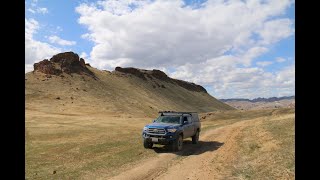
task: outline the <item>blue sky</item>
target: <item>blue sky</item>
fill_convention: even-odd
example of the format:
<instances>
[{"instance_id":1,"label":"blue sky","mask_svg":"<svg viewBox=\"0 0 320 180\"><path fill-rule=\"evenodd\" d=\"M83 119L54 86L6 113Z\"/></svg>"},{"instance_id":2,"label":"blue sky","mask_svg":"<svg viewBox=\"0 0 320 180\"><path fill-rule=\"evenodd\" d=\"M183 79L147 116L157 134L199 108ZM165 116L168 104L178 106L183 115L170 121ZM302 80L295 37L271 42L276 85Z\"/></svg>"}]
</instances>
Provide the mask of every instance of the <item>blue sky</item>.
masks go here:
<instances>
[{"instance_id":1,"label":"blue sky","mask_svg":"<svg viewBox=\"0 0 320 180\"><path fill-rule=\"evenodd\" d=\"M48 13L44 14L40 13L31 13L27 8L32 8L31 4L35 1L26 1L26 18L33 18L37 20L42 26L40 31L33 37L37 40L46 42L47 40L46 36L57 35L63 39L76 41L77 43L75 46L69 47L72 51L79 52L85 52L89 53L93 44L92 42L80 38L82 34L86 33L87 29L83 26L77 23L77 19L79 18L79 14L75 13L75 7L79 5L82 1L68 0L70 1L60 0L53 0L55 1L47 0L40 0L36 1L37 7L44 7L48 9Z\"/></svg>"},{"instance_id":2,"label":"blue sky","mask_svg":"<svg viewBox=\"0 0 320 180\"><path fill-rule=\"evenodd\" d=\"M295 75L295 39L294 35L295 7L294 1L219 1L190 0L182 1L136 1L132 0L106 1L71 0L67 1L57 0L28 0L25 7L26 11L26 72L32 71L32 64L46 58L50 58L53 54L65 51L73 51L77 53L93 66L102 69L112 70L117 66L130 66L149 69L157 68L164 71L172 77L194 82L203 86L216 98L249 98L294 95Z\"/></svg>"}]
</instances>

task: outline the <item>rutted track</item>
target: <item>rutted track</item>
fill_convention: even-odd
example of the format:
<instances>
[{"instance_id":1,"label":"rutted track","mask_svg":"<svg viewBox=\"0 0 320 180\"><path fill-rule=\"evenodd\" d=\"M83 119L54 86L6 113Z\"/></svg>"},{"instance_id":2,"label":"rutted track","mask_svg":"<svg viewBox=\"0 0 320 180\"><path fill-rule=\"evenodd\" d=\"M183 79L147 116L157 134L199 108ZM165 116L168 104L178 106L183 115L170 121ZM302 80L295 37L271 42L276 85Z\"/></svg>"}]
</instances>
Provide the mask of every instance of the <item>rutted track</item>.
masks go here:
<instances>
[{"instance_id":1,"label":"rutted track","mask_svg":"<svg viewBox=\"0 0 320 180\"><path fill-rule=\"evenodd\" d=\"M233 161L235 157L234 154L236 153L237 149L236 137L240 134L242 129L258 121L254 119L252 120L241 121L230 125L207 131L200 135L200 140L198 145L194 145L189 141L185 141L184 144L183 151L176 153L171 152L165 149L156 148L155 150L160 154L156 157L150 158L142 161L135 167L125 171L116 176L111 178L115 180L118 179L220 179L228 177L231 172L229 172L225 165Z\"/></svg>"}]
</instances>

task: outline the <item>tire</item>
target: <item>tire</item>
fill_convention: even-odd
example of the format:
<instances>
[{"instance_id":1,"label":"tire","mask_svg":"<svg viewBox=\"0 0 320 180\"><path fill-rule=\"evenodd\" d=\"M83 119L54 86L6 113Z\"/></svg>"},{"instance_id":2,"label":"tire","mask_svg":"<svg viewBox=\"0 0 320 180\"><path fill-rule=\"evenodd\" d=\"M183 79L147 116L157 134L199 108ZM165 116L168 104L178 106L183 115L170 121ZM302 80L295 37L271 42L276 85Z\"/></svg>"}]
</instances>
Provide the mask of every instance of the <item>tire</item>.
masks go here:
<instances>
[{"instance_id":1,"label":"tire","mask_svg":"<svg viewBox=\"0 0 320 180\"><path fill-rule=\"evenodd\" d=\"M179 136L173 143L172 147L173 151L181 151L183 146L183 139L182 135L179 135Z\"/></svg>"},{"instance_id":2,"label":"tire","mask_svg":"<svg viewBox=\"0 0 320 180\"><path fill-rule=\"evenodd\" d=\"M145 138L143 142L144 148L149 149L151 149L153 145L153 143L151 142L147 142Z\"/></svg>"},{"instance_id":3,"label":"tire","mask_svg":"<svg viewBox=\"0 0 320 180\"><path fill-rule=\"evenodd\" d=\"M199 140L199 131L198 129L196 133L193 137L192 135L192 143L194 144L198 144Z\"/></svg>"}]
</instances>

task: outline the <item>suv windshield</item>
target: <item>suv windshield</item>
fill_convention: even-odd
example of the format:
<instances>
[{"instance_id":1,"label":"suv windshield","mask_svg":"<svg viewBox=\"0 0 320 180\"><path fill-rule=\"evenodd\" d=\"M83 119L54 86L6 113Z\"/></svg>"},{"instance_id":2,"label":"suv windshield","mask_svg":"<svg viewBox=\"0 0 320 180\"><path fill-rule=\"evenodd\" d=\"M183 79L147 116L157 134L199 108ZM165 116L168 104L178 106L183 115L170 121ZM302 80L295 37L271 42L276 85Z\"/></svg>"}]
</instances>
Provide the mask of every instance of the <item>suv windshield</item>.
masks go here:
<instances>
[{"instance_id":1,"label":"suv windshield","mask_svg":"<svg viewBox=\"0 0 320 180\"><path fill-rule=\"evenodd\" d=\"M160 116L154 121L157 123L166 123L177 124L181 124L180 121L180 116Z\"/></svg>"}]
</instances>

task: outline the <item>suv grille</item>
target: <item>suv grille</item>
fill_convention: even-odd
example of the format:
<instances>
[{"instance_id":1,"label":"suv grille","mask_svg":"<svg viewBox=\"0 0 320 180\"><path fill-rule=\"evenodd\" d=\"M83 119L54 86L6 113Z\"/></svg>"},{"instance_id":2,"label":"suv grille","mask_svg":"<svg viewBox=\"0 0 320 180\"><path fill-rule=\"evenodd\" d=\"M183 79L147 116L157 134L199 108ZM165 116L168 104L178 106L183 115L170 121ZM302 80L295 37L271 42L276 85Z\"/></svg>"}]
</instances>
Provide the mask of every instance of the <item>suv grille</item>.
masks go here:
<instances>
[{"instance_id":1,"label":"suv grille","mask_svg":"<svg viewBox=\"0 0 320 180\"><path fill-rule=\"evenodd\" d=\"M161 128L149 128L148 131L148 133L155 134L165 134L165 129Z\"/></svg>"}]
</instances>

